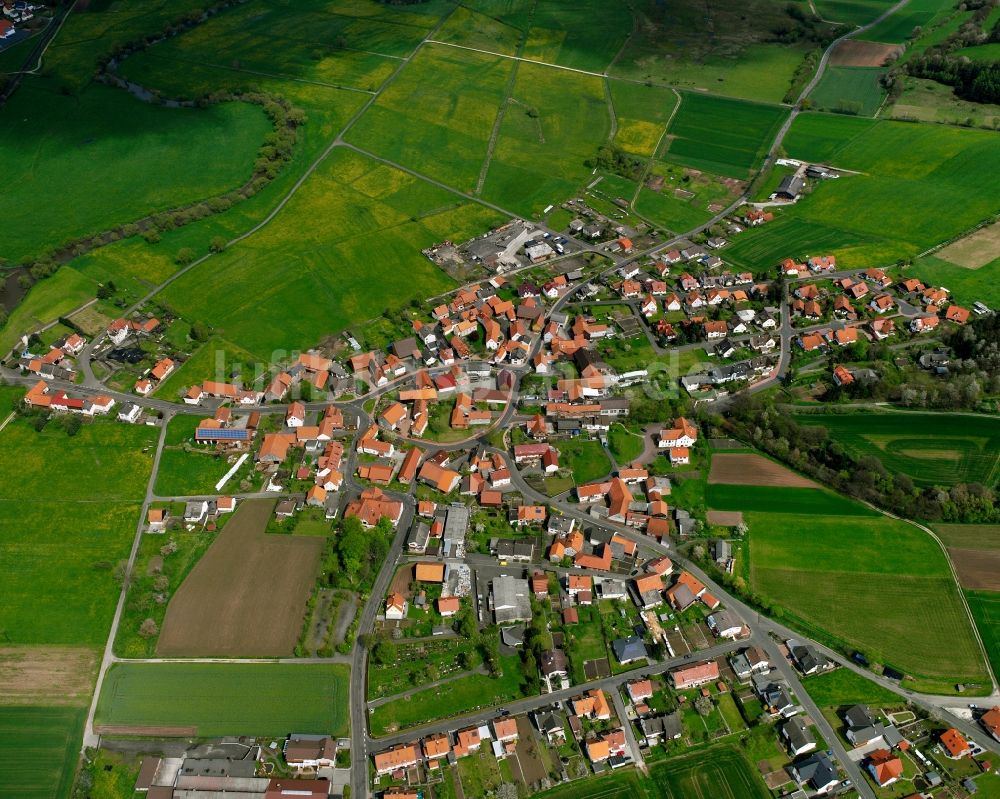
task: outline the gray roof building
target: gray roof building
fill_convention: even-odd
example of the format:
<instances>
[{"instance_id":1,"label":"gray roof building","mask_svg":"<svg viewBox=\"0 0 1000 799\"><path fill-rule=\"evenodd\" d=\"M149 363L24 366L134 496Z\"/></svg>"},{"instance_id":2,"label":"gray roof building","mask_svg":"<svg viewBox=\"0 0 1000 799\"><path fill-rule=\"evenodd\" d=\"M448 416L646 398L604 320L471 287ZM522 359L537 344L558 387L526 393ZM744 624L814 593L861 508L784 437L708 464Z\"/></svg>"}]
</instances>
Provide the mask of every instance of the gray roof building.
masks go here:
<instances>
[{"instance_id":1,"label":"gray roof building","mask_svg":"<svg viewBox=\"0 0 1000 799\"><path fill-rule=\"evenodd\" d=\"M530 601L530 588L527 580L504 575L492 579L492 602L495 621L499 624L517 621L530 621L532 617Z\"/></svg>"},{"instance_id":2,"label":"gray roof building","mask_svg":"<svg viewBox=\"0 0 1000 799\"><path fill-rule=\"evenodd\" d=\"M612 647L616 657L621 664L625 664L642 659L648 659L649 655L644 642L640 637L634 635L624 639L618 639L613 642Z\"/></svg>"}]
</instances>

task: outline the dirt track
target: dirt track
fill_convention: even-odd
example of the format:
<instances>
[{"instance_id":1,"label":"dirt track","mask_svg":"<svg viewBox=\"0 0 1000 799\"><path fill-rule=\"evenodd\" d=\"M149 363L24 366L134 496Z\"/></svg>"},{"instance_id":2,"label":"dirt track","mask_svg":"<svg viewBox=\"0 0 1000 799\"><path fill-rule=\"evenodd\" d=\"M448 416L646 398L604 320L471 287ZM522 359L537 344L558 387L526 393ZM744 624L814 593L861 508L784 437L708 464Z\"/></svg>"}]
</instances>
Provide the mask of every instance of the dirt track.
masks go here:
<instances>
[{"instance_id":1,"label":"dirt track","mask_svg":"<svg viewBox=\"0 0 1000 799\"><path fill-rule=\"evenodd\" d=\"M710 524L728 527L735 527L743 523L743 514L739 511L727 511L709 510L707 513L707 519Z\"/></svg>"},{"instance_id":2,"label":"dirt track","mask_svg":"<svg viewBox=\"0 0 1000 799\"><path fill-rule=\"evenodd\" d=\"M324 541L320 538L267 535L264 531L274 507L272 500L252 500L241 503L235 514L184 581L169 604L157 648L159 656L221 656L234 657L291 655L302 628L305 605L313 585Z\"/></svg>"},{"instance_id":3,"label":"dirt track","mask_svg":"<svg viewBox=\"0 0 1000 799\"><path fill-rule=\"evenodd\" d=\"M195 737L198 733L198 728L193 726L187 727L151 726L105 725L95 725L95 733L103 735L129 735L160 738L181 737Z\"/></svg>"},{"instance_id":4,"label":"dirt track","mask_svg":"<svg viewBox=\"0 0 1000 799\"><path fill-rule=\"evenodd\" d=\"M751 453L728 453L713 455L708 481L711 484L718 484L816 488L817 484L795 473L783 466L760 455Z\"/></svg>"},{"instance_id":5,"label":"dirt track","mask_svg":"<svg viewBox=\"0 0 1000 799\"><path fill-rule=\"evenodd\" d=\"M888 44L852 39L848 39L841 42L835 49L831 55L830 62L831 66L872 67L879 67L884 66L887 60L903 50L902 45Z\"/></svg>"},{"instance_id":6,"label":"dirt track","mask_svg":"<svg viewBox=\"0 0 1000 799\"><path fill-rule=\"evenodd\" d=\"M948 550L959 576L959 580L963 588L981 590L1000 591L1000 550L987 550L956 548L949 548Z\"/></svg>"}]
</instances>

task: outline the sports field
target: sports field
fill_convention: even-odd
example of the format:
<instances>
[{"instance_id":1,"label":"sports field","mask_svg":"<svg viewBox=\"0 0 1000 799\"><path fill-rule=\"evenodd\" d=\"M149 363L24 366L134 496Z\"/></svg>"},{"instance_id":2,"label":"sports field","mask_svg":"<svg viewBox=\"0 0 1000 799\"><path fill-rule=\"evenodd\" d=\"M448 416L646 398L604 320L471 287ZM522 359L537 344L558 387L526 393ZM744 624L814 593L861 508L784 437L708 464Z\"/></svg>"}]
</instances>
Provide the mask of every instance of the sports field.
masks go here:
<instances>
[{"instance_id":1,"label":"sports field","mask_svg":"<svg viewBox=\"0 0 1000 799\"><path fill-rule=\"evenodd\" d=\"M647 777L632 769L571 783L537 794L540 799L765 799L770 795L762 780L736 748L731 746L719 746L684 757L673 758L667 763L657 763L651 766Z\"/></svg>"},{"instance_id":2,"label":"sports field","mask_svg":"<svg viewBox=\"0 0 1000 799\"><path fill-rule=\"evenodd\" d=\"M71 794L87 711L86 708L54 707L12 707L0 706L0 749L8 753L17 753L17 757L9 756L0 759L0 790L4 795L24 799L63 799Z\"/></svg>"},{"instance_id":3,"label":"sports field","mask_svg":"<svg viewBox=\"0 0 1000 799\"><path fill-rule=\"evenodd\" d=\"M914 677L915 685L941 691L952 690L954 682L976 682L984 678L981 655L945 557L934 540L914 526L881 516L846 515L849 511L865 509L844 498L840 516L831 510L809 512L781 500L780 494L806 489L743 489L748 492L770 491L770 510L760 509L744 514L750 529L751 581L755 590L811 635L847 650L859 649L873 662L887 663ZM718 486L709 486L709 505L713 507L712 494Z\"/></svg>"},{"instance_id":4,"label":"sports field","mask_svg":"<svg viewBox=\"0 0 1000 799\"><path fill-rule=\"evenodd\" d=\"M801 247L830 249L847 268L891 263L900 258L912 256L981 222L999 209L995 194L988 185L1000 164L1000 140L991 132L936 125L918 125L848 116L811 113L799 115L783 145L790 156L862 172L819 183L808 197L784 212L778 221L745 234L727 250L733 262L749 266L760 259L767 263L804 252Z\"/></svg>"},{"instance_id":5,"label":"sports field","mask_svg":"<svg viewBox=\"0 0 1000 799\"><path fill-rule=\"evenodd\" d=\"M189 321L205 321L261 360L268 361L355 323L395 309L415 298L423 299L448 289L453 281L420 254L421 249L444 239L463 240L500 221L495 213L470 204L448 192L344 148L336 148L267 227L177 280L166 289L162 297Z\"/></svg>"},{"instance_id":6,"label":"sports field","mask_svg":"<svg viewBox=\"0 0 1000 799\"><path fill-rule=\"evenodd\" d=\"M995 484L1000 474L1000 421L989 417L941 414L866 414L849 415L801 415L795 418L801 424L825 427L833 438L857 455L871 455L879 458L890 472L901 472L909 475L919 485L950 485L966 482L979 482L989 486Z\"/></svg>"},{"instance_id":7,"label":"sports field","mask_svg":"<svg viewBox=\"0 0 1000 799\"><path fill-rule=\"evenodd\" d=\"M115 664L108 672L97 708L95 724L98 728L115 728L122 734L143 734L143 728L159 728L167 734L190 734L199 737L216 737L232 735L285 736L292 731L341 736L347 733L347 716L349 669L340 665L254 663L250 664L167 663L163 664Z\"/></svg>"},{"instance_id":8,"label":"sports field","mask_svg":"<svg viewBox=\"0 0 1000 799\"><path fill-rule=\"evenodd\" d=\"M54 421L38 434L26 419L17 419L0 432L0 446L7 455L0 459L0 569L4 575L3 601L0 605L0 625L7 643L102 645L106 638L120 588L114 574L115 565L128 555L151 466L151 455L140 450L156 443L157 431L145 426L129 426L106 420L84 425L72 438Z\"/></svg>"},{"instance_id":9,"label":"sports field","mask_svg":"<svg viewBox=\"0 0 1000 799\"><path fill-rule=\"evenodd\" d=\"M237 187L250 177L253 162L270 124L259 108L241 103L229 103L206 109L169 109L141 102L120 90L94 83L76 97L68 98L34 77L22 83L0 119L0 154L8 165L8 186L0 198L0 210L7 222L0 256L16 263L39 255L65 241L101 231L115 224L127 223L149 213L219 194ZM91 178L94 165L115 163L114 171L101 179L101 191L95 194ZM25 141L31 141L30 154L25 152Z\"/></svg>"},{"instance_id":10,"label":"sports field","mask_svg":"<svg viewBox=\"0 0 1000 799\"><path fill-rule=\"evenodd\" d=\"M244 500L218 536L177 589L169 603L157 646L159 656L216 656L239 657L262 656L290 656L301 631L307 600L314 583L324 540L318 537L268 536L264 531L273 513L274 502L267 500Z\"/></svg>"},{"instance_id":11,"label":"sports field","mask_svg":"<svg viewBox=\"0 0 1000 799\"><path fill-rule=\"evenodd\" d=\"M745 102L707 95L684 93L680 106L668 131L671 138L667 151L670 160L714 173L745 179L751 170L757 166L769 147L787 111L779 106Z\"/></svg>"},{"instance_id":12,"label":"sports field","mask_svg":"<svg viewBox=\"0 0 1000 799\"><path fill-rule=\"evenodd\" d=\"M885 93L878 81L886 71L884 68L872 67L833 66L828 68L820 82L810 95L813 105L818 109L855 114L866 117L873 116L882 103Z\"/></svg>"}]
</instances>

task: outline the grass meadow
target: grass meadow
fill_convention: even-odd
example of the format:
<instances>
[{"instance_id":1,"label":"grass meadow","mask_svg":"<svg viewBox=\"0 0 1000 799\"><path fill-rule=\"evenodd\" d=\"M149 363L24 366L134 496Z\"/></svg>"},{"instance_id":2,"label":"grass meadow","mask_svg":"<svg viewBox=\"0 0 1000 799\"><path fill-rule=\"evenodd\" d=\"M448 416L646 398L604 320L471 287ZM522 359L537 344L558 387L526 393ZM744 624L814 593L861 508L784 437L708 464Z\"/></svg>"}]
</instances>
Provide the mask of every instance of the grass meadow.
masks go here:
<instances>
[{"instance_id":1,"label":"grass meadow","mask_svg":"<svg viewBox=\"0 0 1000 799\"><path fill-rule=\"evenodd\" d=\"M987 417L940 414L867 414L849 415L800 415L795 419L801 424L825 427L832 438L857 455L870 455L880 459L888 471L906 473L916 484L949 486L957 483L972 482L995 485L1000 471L1000 421Z\"/></svg>"},{"instance_id":2,"label":"grass meadow","mask_svg":"<svg viewBox=\"0 0 1000 799\"><path fill-rule=\"evenodd\" d=\"M531 18L532 24L522 53L525 58L587 71L602 73L607 69L632 32L633 21L628 5L623 3L608 3L603 0L584 0L571 4L558 0L538 0ZM599 18L600 24L594 24Z\"/></svg>"},{"instance_id":3,"label":"grass meadow","mask_svg":"<svg viewBox=\"0 0 1000 799\"><path fill-rule=\"evenodd\" d=\"M707 485L706 503L712 509L728 511L778 512L800 514L812 513L842 516L873 517L877 516L876 512L828 491L817 488L796 488L773 486L752 486L717 484Z\"/></svg>"},{"instance_id":4,"label":"grass meadow","mask_svg":"<svg viewBox=\"0 0 1000 799\"><path fill-rule=\"evenodd\" d=\"M95 84L74 98L61 95L37 78L27 78L12 98L0 122L0 154L8 165L8 186L0 199L0 211L7 222L0 256L14 262L28 260L62 243L156 211L219 194L236 187L249 178L256 153L271 125L260 109L246 104L229 103L206 109L169 109L140 102L121 90ZM94 192L94 166L114 164L114 171L99 178L101 191Z\"/></svg>"},{"instance_id":5,"label":"grass meadow","mask_svg":"<svg viewBox=\"0 0 1000 799\"><path fill-rule=\"evenodd\" d=\"M670 160L702 170L732 177L745 178L757 166L770 145L787 111L779 106L751 103L708 95L685 93L668 132L671 139L666 151Z\"/></svg>"},{"instance_id":6,"label":"grass meadow","mask_svg":"<svg viewBox=\"0 0 1000 799\"><path fill-rule=\"evenodd\" d=\"M967 307L978 301L985 302L989 307L994 308L1000 305L1000 283L991 277L1000 267L1000 257L977 269L966 268L937 257L930 255L915 260L911 271L914 276L930 284L948 286L953 300Z\"/></svg>"},{"instance_id":7,"label":"grass meadow","mask_svg":"<svg viewBox=\"0 0 1000 799\"><path fill-rule=\"evenodd\" d=\"M290 77L332 87L340 86L371 91L377 89L398 65L398 59L410 53L436 23L437 15L408 15L372 2L327 2L323 0L306 0L297 4L293 14L278 0L256 0L229 9L180 36L156 45L151 51L178 64L229 70L252 80L261 74L273 77Z\"/></svg>"},{"instance_id":8,"label":"grass meadow","mask_svg":"<svg viewBox=\"0 0 1000 799\"><path fill-rule=\"evenodd\" d=\"M733 0L714 0L698 6L666 4L653 0L642 0L635 5L640 24L610 71L611 75L640 81L674 85L680 88L766 102L781 102L809 48L807 43L773 44L773 30L780 26L788 27L793 24L782 3L765 0L740 3Z\"/></svg>"},{"instance_id":9,"label":"grass meadow","mask_svg":"<svg viewBox=\"0 0 1000 799\"><path fill-rule=\"evenodd\" d=\"M453 48L430 45L420 52L380 96L348 134L347 140L353 144L466 192L476 189L499 107L504 101L508 80L514 61ZM508 109L508 113L518 113L517 107Z\"/></svg>"},{"instance_id":10,"label":"grass meadow","mask_svg":"<svg viewBox=\"0 0 1000 799\"><path fill-rule=\"evenodd\" d=\"M820 82L810 95L810 99L816 109L856 114L865 117L871 117L877 112L885 96L885 92L879 83L880 78L888 71L883 68L847 67L834 66L828 68Z\"/></svg>"},{"instance_id":11,"label":"grass meadow","mask_svg":"<svg viewBox=\"0 0 1000 799\"><path fill-rule=\"evenodd\" d=\"M768 489L773 495L770 510L761 510L759 500L743 504L750 531L751 581L754 589L810 635L848 650L859 649L871 660L896 667L913 678L913 687L950 692L955 682L976 682L985 679L981 654L945 556L933 539L911 525L882 516L846 515L856 504L844 498L841 516L817 507L811 512L781 502L776 492L792 492L804 489ZM716 486L709 486L709 506L717 507L711 496ZM764 489L745 489L749 499Z\"/></svg>"},{"instance_id":12,"label":"grass meadow","mask_svg":"<svg viewBox=\"0 0 1000 799\"><path fill-rule=\"evenodd\" d=\"M612 471L612 464L600 443L594 440L574 439L569 439L555 443L560 456L560 468L572 471L575 482L579 485L595 481L607 476Z\"/></svg>"},{"instance_id":13,"label":"grass meadow","mask_svg":"<svg viewBox=\"0 0 1000 799\"><path fill-rule=\"evenodd\" d=\"M269 226L171 284L161 297L190 321L203 321L215 326L216 332L261 359L270 360L275 352L294 350L354 323L395 310L412 299L436 295L452 287L452 281L419 253L421 249L444 239L462 240L500 221L495 214L414 177L340 147L327 158ZM215 289L205 291L206 279Z\"/></svg>"},{"instance_id":14,"label":"grass meadow","mask_svg":"<svg viewBox=\"0 0 1000 799\"><path fill-rule=\"evenodd\" d=\"M1000 167L1000 141L993 133L938 125L924 125L837 115L811 113L798 116L785 141L785 149L791 157L831 164L863 173L820 183L804 200L784 211L776 222L746 233L728 249L729 258L739 265L770 266L780 259L822 249L832 251L845 268L889 264L914 255L973 226L1000 209L1000 202L992 188L993 176Z\"/></svg>"},{"instance_id":15,"label":"grass meadow","mask_svg":"<svg viewBox=\"0 0 1000 799\"><path fill-rule=\"evenodd\" d=\"M512 211L531 217L539 215L545 206L559 203L572 196L592 174L583 162L595 155L599 146L607 141L610 130L610 119L603 81L599 78L522 62L519 66L508 109L503 119L482 192L484 198Z\"/></svg>"},{"instance_id":16,"label":"grass meadow","mask_svg":"<svg viewBox=\"0 0 1000 799\"><path fill-rule=\"evenodd\" d=\"M433 37L435 41L458 45L462 47L473 48L514 57L525 37L523 26L527 19L527 14L521 19L506 20L494 14L492 10L477 10L468 6L463 5L455 8Z\"/></svg>"},{"instance_id":17,"label":"grass meadow","mask_svg":"<svg viewBox=\"0 0 1000 799\"><path fill-rule=\"evenodd\" d=\"M877 706L881 704L895 705L901 702L897 694L876 684L847 668L838 669L805 679L803 684L810 697L822 708L835 708L858 704L866 704Z\"/></svg>"},{"instance_id":18,"label":"grass meadow","mask_svg":"<svg viewBox=\"0 0 1000 799\"><path fill-rule=\"evenodd\" d=\"M341 665L256 663L252 664L167 663L163 664L115 664L107 674L95 716L95 725L197 727L198 737L215 737L231 735L284 736L292 729L343 736L348 730L348 694L349 668Z\"/></svg>"},{"instance_id":19,"label":"grass meadow","mask_svg":"<svg viewBox=\"0 0 1000 799\"><path fill-rule=\"evenodd\" d=\"M915 28L925 26L940 15L952 11L955 6L950 0L913 0L874 27L860 35L860 39L877 42L892 43L904 43L910 38Z\"/></svg>"},{"instance_id":20,"label":"grass meadow","mask_svg":"<svg viewBox=\"0 0 1000 799\"><path fill-rule=\"evenodd\" d=\"M113 13L103 13L110 3L91 4L90 13L71 13L46 51L41 73L61 90L65 88L70 93L76 93L92 81L100 57L127 43L135 41L146 35L154 35L191 12L200 11L205 7L204 0L121 0L114 4Z\"/></svg>"},{"instance_id":21,"label":"grass meadow","mask_svg":"<svg viewBox=\"0 0 1000 799\"><path fill-rule=\"evenodd\" d=\"M653 163L650 172L651 176L664 178L662 186L657 192L645 185L641 188L635 209L645 217L673 231L685 231L702 224L736 199L741 190L742 182L660 160Z\"/></svg>"},{"instance_id":22,"label":"grass meadow","mask_svg":"<svg viewBox=\"0 0 1000 799\"><path fill-rule=\"evenodd\" d=\"M660 762L650 766L648 778L633 769L626 769L583 781L572 782L538 794L538 799L689 799L696 797L711 797L715 799L766 799L770 794L762 780L739 751L733 746L721 745L681 757L670 758L669 763Z\"/></svg>"},{"instance_id":23,"label":"grass meadow","mask_svg":"<svg viewBox=\"0 0 1000 799\"><path fill-rule=\"evenodd\" d=\"M17 757L10 756L0 759L0 785L5 795L22 799L63 799L71 795L87 712L87 708L16 706L0 706L0 748L9 753L17 752Z\"/></svg>"},{"instance_id":24,"label":"grass meadow","mask_svg":"<svg viewBox=\"0 0 1000 799\"><path fill-rule=\"evenodd\" d=\"M484 706L494 705L520 697L521 669L520 658L516 655L500 657L502 673L497 680L484 674L471 674L451 681L439 687L419 691L405 698L379 705L369 716L369 723L372 736L376 737L388 734L394 731L440 719L467 713Z\"/></svg>"},{"instance_id":25,"label":"grass meadow","mask_svg":"<svg viewBox=\"0 0 1000 799\"><path fill-rule=\"evenodd\" d=\"M987 652L994 675L1000 675L1000 592L984 591L966 591L966 597Z\"/></svg>"},{"instance_id":26,"label":"grass meadow","mask_svg":"<svg viewBox=\"0 0 1000 799\"><path fill-rule=\"evenodd\" d=\"M253 381L257 359L247 351L218 336L212 336L195 350L189 359L182 364L155 389L155 397L169 401L175 401L183 395L190 386L199 384L207 380L227 382L239 374L243 383L248 384ZM176 418L170 427L180 422Z\"/></svg>"},{"instance_id":27,"label":"grass meadow","mask_svg":"<svg viewBox=\"0 0 1000 799\"><path fill-rule=\"evenodd\" d=\"M632 83L610 79L608 83L618 124L614 142L625 151L639 156L650 157L654 155L664 133L665 127L680 100L677 91L663 87Z\"/></svg>"},{"instance_id":28,"label":"grass meadow","mask_svg":"<svg viewBox=\"0 0 1000 799\"><path fill-rule=\"evenodd\" d=\"M141 450L156 443L157 431L149 427L123 425L107 420L85 425L71 439L57 423L51 423L38 434L27 419L17 419L0 432L0 445L9 456L0 461L0 567L4 575L4 601L0 606L0 629L10 643L103 645L120 589L113 573L115 564L128 557L153 456Z\"/></svg>"},{"instance_id":29,"label":"grass meadow","mask_svg":"<svg viewBox=\"0 0 1000 799\"><path fill-rule=\"evenodd\" d=\"M862 25L875 19L893 4L888 0L815 0L815 6L818 12L824 19L845 24L853 27Z\"/></svg>"}]
</instances>

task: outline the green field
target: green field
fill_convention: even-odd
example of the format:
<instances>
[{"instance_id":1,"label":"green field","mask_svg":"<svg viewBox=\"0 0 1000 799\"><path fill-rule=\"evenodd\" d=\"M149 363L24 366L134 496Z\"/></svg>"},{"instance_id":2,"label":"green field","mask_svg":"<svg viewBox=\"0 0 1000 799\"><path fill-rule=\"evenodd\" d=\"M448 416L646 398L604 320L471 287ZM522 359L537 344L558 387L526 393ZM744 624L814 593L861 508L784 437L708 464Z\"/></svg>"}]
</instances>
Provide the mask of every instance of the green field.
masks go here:
<instances>
[{"instance_id":1,"label":"green field","mask_svg":"<svg viewBox=\"0 0 1000 799\"><path fill-rule=\"evenodd\" d=\"M969 415L927 414L865 414L848 415L827 414L821 415L806 414L795 417L800 424L826 427L831 437L857 456L871 455L880 459L888 471L906 473L916 484L949 486L958 483L979 482L989 486L996 484L1000 470L1000 420Z\"/></svg>"},{"instance_id":2,"label":"green field","mask_svg":"<svg viewBox=\"0 0 1000 799\"><path fill-rule=\"evenodd\" d=\"M485 199L526 216L539 215L545 206L561 202L576 193L592 174L583 162L595 156L599 146L607 141L610 131L610 115L602 78L526 63L520 63L507 112L503 119L482 192Z\"/></svg>"},{"instance_id":3,"label":"green field","mask_svg":"<svg viewBox=\"0 0 1000 799\"><path fill-rule=\"evenodd\" d=\"M956 265L934 256L926 256L916 260L912 269L913 276L934 285L943 285L949 288L953 300L967 307L978 301L984 302L992 308L1000 304L1000 282L992 278L1000 267L1000 257L977 269L970 269Z\"/></svg>"},{"instance_id":4,"label":"green field","mask_svg":"<svg viewBox=\"0 0 1000 799\"><path fill-rule=\"evenodd\" d=\"M774 510L785 513L871 517L877 516L876 512L824 489L714 484L708 484L706 492L706 504L713 509L720 510L765 512Z\"/></svg>"},{"instance_id":5,"label":"green field","mask_svg":"<svg viewBox=\"0 0 1000 799\"><path fill-rule=\"evenodd\" d=\"M650 177L663 177L662 188L657 192L645 185L641 188L635 209L645 217L673 231L685 231L701 225L735 200L742 190L743 182L663 161L655 161L650 168Z\"/></svg>"},{"instance_id":6,"label":"green field","mask_svg":"<svg viewBox=\"0 0 1000 799\"><path fill-rule=\"evenodd\" d=\"M572 471L574 479L578 485L595 481L605 477L612 471L612 464L602 446L598 441L577 438L556 442L555 446L559 452L561 469Z\"/></svg>"},{"instance_id":7,"label":"green field","mask_svg":"<svg viewBox=\"0 0 1000 799\"><path fill-rule=\"evenodd\" d=\"M690 755L671 759L666 763L661 762L651 765L648 778L632 769L571 783L537 794L539 799L691 799L698 797L717 799L766 799L770 794L762 780L739 751L733 746L718 746Z\"/></svg>"},{"instance_id":8,"label":"green field","mask_svg":"<svg viewBox=\"0 0 1000 799\"><path fill-rule=\"evenodd\" d=\"M860 26L875 19L892 5L888 0L815 0L815 5L820 15L825 19L854 26Z\"/></svg>"},{"instance_id":9,"label":"green field","mask_svg":"<svg viewBox=\"0 0 1000 799\"><path fill-rule=\"evenodd\" d=\"M475 191L500 103L504 101L508 80L514 61L468 51L431 45L421 51L368 110L346 137L350 143L467 192Z\"/></svg>"},{"instance_id":10,"label":"green field","mask_svg":"<svg viewBox=\"0 0 1000 799\"><path fill-rule=\"evenodd\" d=\"M8 756L0 759L0 794L21 799L62 799L71 793L87 712L87 708L49 707L21 707L1 706L0 711L0 748L9 753L17 753L16 757Z\"/></svg>"},{"instance_id":11,"label":"green field","mask_svg":"<svg viewBox=\"0 0 1000 799\"><path fill-rule=\"evenodd\" d=\"M169 109L140 102L123 91L97 84L75 97L65 97L37 79L28 79L13 96L0 120L0 153L10 166L8 187L0 199L0 209L7 223L0 257L17 262L39 255L65 241L101 231L112 225L129 222L149 213L219 194L237 187L250 177L252 164L270 124L258 107L233 102L206 109ZM91 178L94 164L115 164L111 179L101 179L101 192L94 193ZM25 141L31 141L30 154L25 152Z\"/></svg>"},{"instance_id":12,"label":"green field","mask_svg":"<svg viewBox=\"0 0 1000 799\"><path fill-rule=\"evenodd\" d=\"M939 15L951 11L955 4L948 0L912 0L887 19L859 36L860 39L877 42L890 43L902 43L909 39L915 28L926 26Z\"/></svg>"},{"instance_id":13,"label":"green field","mask_svg":"<svg viewBox=\"0 0 1000 799\"><path fill-rule=\"evenodd\" d=\"M642 432L637 433L628 429L624 425L616 424L610 428L608 436L609 447L615 459L619 465L626 465L631 463L642 454L644 447L644 438Z\"/></svg>"},{"instance_id":14,"label":"green field","mask_svg":"<svg viewBox=\"0 0 1000 799\"><path fill-rule=\"evenodd\" d=\"M453 282L420 253L421 249L444 239L463 240L499 221L495 213L462 201L440 188L340 147L326 159L269 226L169 285L162 297L189 321L203 321L256 357L269 362L355 323L398 308L413 298L423 299L448 289ZM203 291L207 279L218 290Z\"/></svg>"},{"instance_id":15,"label":"green field","mask_svg":"<svg viewBox=\"0 0 1000 799\"><path fill-rule=\"evenodd\" d=\"M980 591L966 591L966 597L989 658L993 675L1000 675L1000 592Z\"/></svg>"},{"instance_id":16,"label":"green field","mask_svg":"<svg viewBox=\"0 0 1000 799\"><path fill-rule=\"evenodd\" d=\"M844 498L840 514L783 502L779 494L803 489L743 489L749 498L761 491L767 492L748 504L756 509L744 515L750 529L751 584L756 592L772 604L772 613L786 616L811 636L847 651L860 650L873 662L889 664L913 677L913 686L923 690L952 691L955 682L981 682L984 678L981 654L945 556L934 540L913 525L880 516L865 516L856 504ZM717 486L709 486L709 497ZM769 503L770 510L759 509Z\"/></svg>"},{"instance_id":17,"label":"green field","mask_svg":"<svg viewBox=\"0 0 1000 799\"><path fill-rule=\"evenodd\" d=\"M0 445L8 456L0 460L0 569L4 575L4 601L0 605L0 629L10 643L103 645L121 587L114 575L115 564L128 557L153 456L140 450L156 443L156 429L102 421L86 425L72 438L54 421L38 434L27 420L17 419L0 432Z\"/></svg>"},{"instance_id":18,"label":"green field","mask_svg":"<svg viewBox=\"0 0 1000 799\"><path fill-rule=\"evenodd\" d=\"M877 705L884 704L897 704L902 701L897 694L874 683L847 668L838 668L836 670L804 679L803 684L810 697L822 708L835 708L848 705L861 704Z\"/></svg>"},{"instance_id":19,"label":"green field","mask_svg":"<svg viewBox=\"0 0 1000 799\"><path fill-rule=\"evenodd\" d=\"M892 118L947 123L957 125L971 124L977 127L991 128L996 124L1000 124L1000 105L976 103L958 98L951 87L931 80L903 77L904 92L890 108Z\"/></svg>"},{"instance_id":20,"label":"green field","mask_svg":"<svg viewBox=\"0 0 1000 799\"><path fill-rule=\"evenodd\" d=\"M781 107L740 101L700 94L683 93L681 104L668 131L671 139L666 151L670 160L702 170L733 177L744 178L757 166L769 147L787 111Z\"/></svg>"},{"instance_id":21,"label":"green field","mask_svg":"<svg viewBox=\"0 0 1000 799\"><path fill-rule=\"evenodd\" d=\"M600 73L606 70L632 30L633 21L627 3L608 3L603 0L583 0L569 5L561 0L538 0L531 16L532 23L523 52L524 58ZM593 24L599 18L600 24Z\"/></svg>"},{"instance_id":22,"label":"green field","mask_svg":"<svg viewBox=\"0 0 1000 799\"><path fill-rule=\"evenodd\" d=\"M496 679L484 674L471 674L451 681L439 687L427 689L376 707L369 717L371 734L376 737L388 734L396 730L470 712L484 706L497 705L520 696L521 664L519 655L501 656L502 675Z\"/></svg>"},{"instance_id":23,"label":"green field","mask_svg":"<svg viewBox=\"0 0 1000 799\"><path fill-rule=\"evenodd\" d=\"M411 52L431 28L445 3L429 3L431 15L408 13L363 0L332 2L325 0L306 0L297 4L293 14L278 0L254 0L226 11L181 36L154 47L156 55L184 65L227 69L252 81L260 74L306 80L322 85L374 90L392 73L398 63L397 58Z\"/></svg>"},{"instance_id":24,"label":"green field","mask_svg":"<svg viewBox=\"0 0 1000 799\"><path fill-rule=\"evenodd\" d=\"M628 152L643 156L653 156L664 132L665 125L679 102L679 95L673 90L662 87L612 80L608 82L618 124L615 140L617 145Z\"/></svg>"},{"instance_id":25,"label":"green field","mask_svg":"<svg viewBox=\"0 0 1000 799\"><path fill-rule=\"evenodd\" d=\"M95 725L196 727L198 737L217 737L230 735L283 736L294 730L339 736L347 733L349 668L339 665L254 663L248 664L167 663L163 664L115 664L108 673L97 708Z\"/></svg>"},{"instance_id":26,"label":"green field","mask_svg":"<svg viewBox=\"0 0 1000 799\"><path fill-rule=\"evenodd\" d=\"M176 402L191 386L200 384L207 380L225 382L231 381L236 374L241 375L246 384L250 384L255 376L258 360L253 354L217 336L213 336L197 348L189 359L182 364L155 389L155 396L160 399ZM174 419L174 425L184 424L180 419ZM193 437L193 426L190 432Z\"/></svg>"},{"instance_id":27,"label":"green field","mask_svg":"<svg viewBox=\"0 0 1000 799\"><path fill-rule=\"evenodd\" d=\"M728 250L728 258L739 265L770 264L783 258L821 249L832 251L845 268L893 263L896 259L910 257L973 226L1000 209L995 193L987 186L994 171L1000 168L1000 141L993 133L938 125L920 125L836 115L810 113L798 116L785 141L784 148L791 157L831 164L863 173L820 183L808 197L782 213L776 222L745 233Z\"/></svg>"},{"instance_id":28,"label":"green field","mask_svg":"<svg viewBox=\"0 0 1000 799\"><path fill-rule=\"evenodd\" d=\"M828 68L820 82L809 96L815 108L825 110L871 117L877 112L885 96L885 92L879 84L879 79L888 71L882 68L846 67L833 66Z\"/></svg>"},{"instance_id":29,"label":"green field","mask_svg":"<svg viewBox=\"0 0 1000 799\"><path fill-rule=\"evenodd\" d=\"M661 3L656 0L642 0L635 5L639 23L633 36L610 71L611 75L639 81L673 85L689 90L769 102L781 102L789 90L796 71L810 49L810 43L804 39L791 43L775 43L774 30L796 28L797 24L786 11L786 4L769 0L751 0L743 3L732 0L712 0L698 5Z\"/></svg>"}]
</instances>

